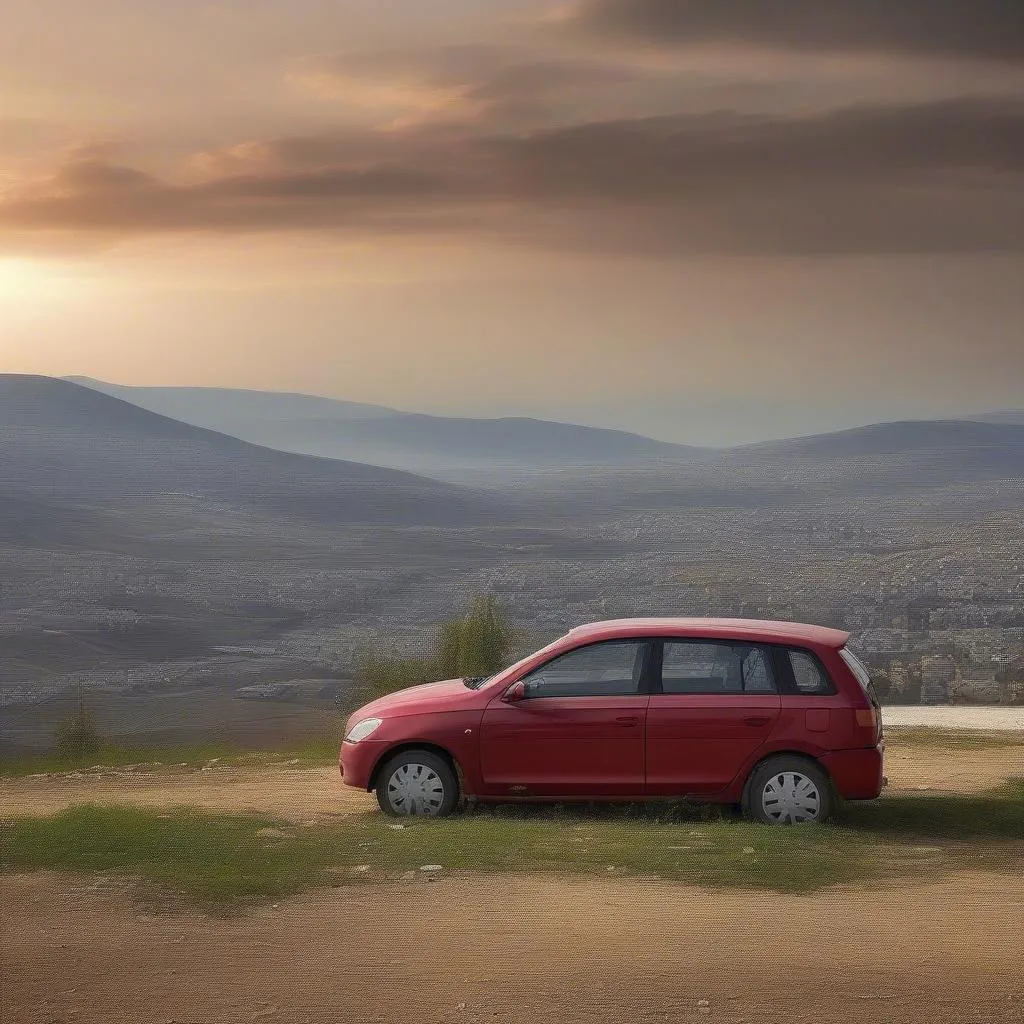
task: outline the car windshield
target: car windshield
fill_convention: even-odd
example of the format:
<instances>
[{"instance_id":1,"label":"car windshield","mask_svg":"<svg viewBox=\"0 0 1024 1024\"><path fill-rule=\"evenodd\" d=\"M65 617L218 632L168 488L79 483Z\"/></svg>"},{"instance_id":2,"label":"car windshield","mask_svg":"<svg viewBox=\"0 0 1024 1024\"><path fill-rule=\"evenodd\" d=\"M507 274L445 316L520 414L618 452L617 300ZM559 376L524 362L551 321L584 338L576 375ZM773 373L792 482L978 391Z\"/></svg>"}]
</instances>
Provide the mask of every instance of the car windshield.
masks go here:
<instances>
[{"instance_id":1,"label":"car windshield","mask_svg":"<svg viewBox=\"0 0 1024 1024\"><path fill-rule=\"evenodd\" d=\"M478 689L491 679L493 678L493 674L485 677L481 676L477 676L463 677L463 681L465 686L471 689Z\"/></svg>"}]
</instances>

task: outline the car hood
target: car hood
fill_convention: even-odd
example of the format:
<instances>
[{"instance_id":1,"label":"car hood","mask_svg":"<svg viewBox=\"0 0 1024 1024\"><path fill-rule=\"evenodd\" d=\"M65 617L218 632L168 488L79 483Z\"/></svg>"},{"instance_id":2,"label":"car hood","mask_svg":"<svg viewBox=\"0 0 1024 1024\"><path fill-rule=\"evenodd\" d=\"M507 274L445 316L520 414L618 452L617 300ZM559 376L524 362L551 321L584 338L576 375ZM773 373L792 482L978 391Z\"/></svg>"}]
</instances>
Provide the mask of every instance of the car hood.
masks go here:
<instances>
[{"instance_id":1,"label":"car hood","mask_svg":"<svg viewBox=\"0 0 1024 1024\"><path fill-rule=\"evenodd\" d=\"M383 717L431 711L452 710L473 702L474 696L478 696L477 692L468 688L462 679L458 678L413 686L381 697L362 707L350 717L350 723L369 717Z\"/></svg>"}]
</instances>

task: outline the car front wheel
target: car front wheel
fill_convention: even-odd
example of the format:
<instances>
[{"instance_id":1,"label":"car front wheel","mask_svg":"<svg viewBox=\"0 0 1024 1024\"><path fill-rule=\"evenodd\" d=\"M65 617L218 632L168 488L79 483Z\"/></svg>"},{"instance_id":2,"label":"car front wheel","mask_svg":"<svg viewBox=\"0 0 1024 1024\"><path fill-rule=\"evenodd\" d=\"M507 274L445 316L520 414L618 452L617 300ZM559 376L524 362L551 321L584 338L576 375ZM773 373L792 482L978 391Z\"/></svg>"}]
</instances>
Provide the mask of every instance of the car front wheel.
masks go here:
<instances>
[{"instance_id":1,"label":"car front wheel","mask_svg":"<svg viewBox=\"0 0 1024 1024\"><path fill-rule=\"evenodd\" d=\"M824 771L812 762L801 757L779 756L768 760L753 772L743 802L744 815L751 820L769 824L813 823L826 820L831 812L831 791L829 781Z\"/></svg>"},{"instance_id":2,"label":"car front wheel","mask_svg":"<svg viewBox=\"0 0 1024 1024\"><path fill-rule=\"evenodd\" d=\"M379 773L375 791L379 805L385 813L395 816L443 816L451 813L458 803L458 782L455 772L445 759L429 750L411 750L402 752L388 760Z\"/></svg>"}]
</instances>

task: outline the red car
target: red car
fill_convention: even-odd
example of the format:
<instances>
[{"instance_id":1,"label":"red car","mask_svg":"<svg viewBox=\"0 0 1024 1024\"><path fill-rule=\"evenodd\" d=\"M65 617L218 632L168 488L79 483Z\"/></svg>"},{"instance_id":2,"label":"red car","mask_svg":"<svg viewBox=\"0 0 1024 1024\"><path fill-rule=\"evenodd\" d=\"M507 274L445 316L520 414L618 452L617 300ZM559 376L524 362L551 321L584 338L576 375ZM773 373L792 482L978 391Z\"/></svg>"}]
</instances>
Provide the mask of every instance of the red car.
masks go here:
<instances>
[{"instance_id":1,"label":"red car","mask_svg":"<svg viewBox=\"0 0 1024 1024\"><path fill-rule=\"evenodd\" d=\"M339 758L345 784L375 792L382 810L392 815L445 815L465 800L626 800L672 797L741 805L748 818L773 824L827 819L837 796L850 800L876 799L884 785L881 717L867 670L846 646L847 632L799 623L730 619L650 618L603 621L577 627L552 644L488 678L456 679L412 687L375 700L350 716Z\"/></svg>"}]
</instances>

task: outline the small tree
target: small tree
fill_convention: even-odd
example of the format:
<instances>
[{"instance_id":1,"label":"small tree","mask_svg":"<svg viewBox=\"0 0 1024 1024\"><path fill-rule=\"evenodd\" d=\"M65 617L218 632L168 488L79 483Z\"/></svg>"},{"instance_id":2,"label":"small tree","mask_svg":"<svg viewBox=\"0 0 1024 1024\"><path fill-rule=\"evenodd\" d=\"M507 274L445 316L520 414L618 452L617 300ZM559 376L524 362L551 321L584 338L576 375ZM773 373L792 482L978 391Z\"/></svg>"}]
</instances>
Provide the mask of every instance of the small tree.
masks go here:
<instances>
[{"instance_id":1,"label":"small tree","mask_svg":"<svg viewBox=\"0 0 1024 1024\"><path fill-rule=\"evenodd\" d=\"M515 635L506 622L493 596L474 597L466 615L459 619L449 621L441 628L436 651L437 668L450 677L490 675L506 665Z\"/></svg>"},{"instance_id":2,"label":"small tree","mask_svg":"<svg viewBox=\"0 0 1024 1024\"><path fill-rule=\"evenodd\" d=\"M445 621L439 628L431 654L424 658L397 658L372 651L366 653L358 660L357 673L360 695L372 698L414 685L441 679L489 675L505 667L518 634L510 628L492 596L482 596L473 599L465 615Z\"/></svg>"},{"instance_id":3,"label":"small tree","mask_svg":"<svg viewBox=\"0 0 1024 1024\"><path fill-rule=\"evenodd\" d=\"M459 675L464 643L463 632L463 619L451 619L442 624L438 632L433 659L433 666L438 678L454 678Z\"/></svg>"}]
</instances>

